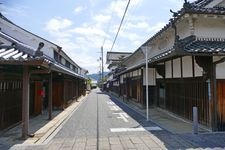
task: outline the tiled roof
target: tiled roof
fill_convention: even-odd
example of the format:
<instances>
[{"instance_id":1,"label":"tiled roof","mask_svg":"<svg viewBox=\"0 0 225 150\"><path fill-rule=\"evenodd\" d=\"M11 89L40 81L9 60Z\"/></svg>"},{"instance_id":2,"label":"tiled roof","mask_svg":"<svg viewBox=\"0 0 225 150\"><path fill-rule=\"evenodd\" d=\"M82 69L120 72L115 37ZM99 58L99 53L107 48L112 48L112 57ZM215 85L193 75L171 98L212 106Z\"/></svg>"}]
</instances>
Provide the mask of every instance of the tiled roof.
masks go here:
<instances>
[{"instance_id":1,"label":"tiled roof","mask_svg":"<svg viewBox=\"0 0 225 150\"><path fill-rule=\"evenodd\" d=\"M190 3L194 6L200 7L204 7L209 4L209 3L213 1L214 0L198 0L196 1L192 3Z\"/></svg>"},{"instance_id":2,"label":"tiled roof","mask_svg":"<svg viewBox=\"0 0 225 150\"><path fill-rule=\"evenodd\" d=\"M150 58L149 61L149 62L153 62L167 57L172 55L174 53L175 49L174 48L170 48L172 49L169 49L155 56Z\"/></svg>"},{"instance_id":3,"label":"tiled roof","mask_svg":"<svg viewBox=\"0 0 225 150\"><path fill-rule=\"evenodd\" d=\"M129 52L107 52L107 56L106 60L107 62L105 63L109 64L111 60L112 61L115 62L119 62L123 59L131 55L133 53Z\"/></svg>"},{"instance_id":4,"label":"tiled roof","mask_svg":"<svg viewBox=\"0 0 225 150\"><path fill-rule=\"evenodd\" d=\"M62 64L57 63L54 59L44 54L41 56L36 56L35 54L35 50L19 42L11 46L2 44L0 46L0 64L24 64L24 63L33 65L33 61L36 65L36 62L42 63L51 64L51 69L55 71L57 71L74 76L78 77L79 78L85 78L85 77L79 74L78 74L62 65ZM15 42L17 42L16 40Z\"/></svg>"},{"instance_id":5,"label":"tiled roof","mask_svg":"<svg viewBox=\"0 0 225 150\"><path fill-rule=\"evenodd\" d=\"M52 64L52 70L61 72L75 76L81 78L85 78L85 77L79 74L78 74L71 70L60 64L55 62L53 59L48 57L49 56L44 55L40 57L36 57L28 54L19 49L16 48L11 46L5 47L7 46L0 46L0 64L3 63L14 63L12 64L26 63L39 61L44 62L48 64Z\"/></svg>"},{"instance_id":6,"label":"tiled roof","mask_svg":"<svg viewBox=\"0 0 225 150\"><path fill-rule=\"evenodd\" d=\"M186 55L191 53L195 55L202 55L200 54L209 55L225 55L225 39L217 38L198 38L194 36L190 36L184 39L180 40L179 40L178 44L172 48L165 51L157 55L150 58L149 60L150 64L151 62L155 62L164 59L174 56L182 55Z\"/></svg>"},{"instance_id":7,"label":"tiled roof","mask_svg":"<svg viewBox=\"0 0 225 150\"><path fill-rule=\"evenodd\" d=\"M0 63L4 63L11 64L9 63L16 64L21 64L26 63L26 64L30 62L38 62L36 61L44 62L48 64L55 61L53 59L45 55L37 57L35 57L35 56L23 51L24 50L17 48L19 47L11 46L0 46Z\"/></svg>"},{"instance_id":8,"label":"tiled roof","mask_svg":"<svg viewBox=\"0 0 225 150\"><path fill-rule=\"evenodd\" d=\"M225 53L225 40L217 41L212 41L200 40L196 40L188 44L184 47L184 49L186 52L199 53Z\"/></svg>"},{"instance_id":9,"label":"tiled roof","mask_svg":"<svg viewBox=\"0 0 225 150\"><path fill-rule=\"evenodd\" d=\"M34 58L33 57L14 47L6 47L2 46L4 47L0 47L0 61L15 60L24 61L30 59Z\"/></svg>"},{"instance_id":10,"label":"tiled roof","mask_svg":"<svg viewBox=\"0 0 225 150\"><path fill-rule=\"evenodd\" d=\"M159 31L144 43L143 46L145 45L154 39L169 28L172 24L173 23L177 21L180 17L187 13L205 14L212 14L225 15L225 8L223 7L221 7L205 8L206 4L207 5L214 0L198 0L192 3L190 3L188 2L183 4L183 8L182 8L178 11L173 14L173 18L170 19L169 23L168 23Z\"/></svg>"}]
</instances>

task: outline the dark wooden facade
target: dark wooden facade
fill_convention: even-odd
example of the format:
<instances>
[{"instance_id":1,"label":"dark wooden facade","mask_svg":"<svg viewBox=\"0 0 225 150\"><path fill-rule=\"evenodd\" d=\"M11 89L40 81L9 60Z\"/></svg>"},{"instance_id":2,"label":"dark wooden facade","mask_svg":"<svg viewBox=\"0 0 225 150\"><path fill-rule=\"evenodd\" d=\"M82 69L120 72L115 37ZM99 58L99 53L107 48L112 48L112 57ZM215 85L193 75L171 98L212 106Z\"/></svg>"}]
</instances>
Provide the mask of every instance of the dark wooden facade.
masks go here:
<instances>
[{"instance_id":1,"label":"dark wooden facade","mask_svg":"<svg viewBox=\"0 0 225 150\"><path fill-rule=\"evenodd\" d=\"M20 66L0 65L0 107L0 130L4 129L12 125L21 121L22 117L22 87L23 89L22 80L22 67ZM65 75L60 75L64 78L59 78L58 72L53 73L53 88L52 92L53 108L65 108L74 100L85 94L85 83L84 79L79 78ZM49 91L48 82L48 74L45 75L41 74L34 74L36 75L31 75L30 80L29 113L32 116L40 115L44 109L48 109L48 95ZM34 68L30 67L30 71Z\"/></svg>"},{"instance_id":2,"label":"dark wooden facade","mask_svg":"<svg viewBox=\"0 0 225 150\"><path fill-rule=\"evenodd\" d=\"M68 106L72 101L78 99L80 96L85 95L85 84L84 80L83 80L79 78L72 78L68 76L64 75L66 76L59 76L53 79L53 107L58 108L64 108Z\"/></svg>"},{"instance_id":3,"label":"dark wooden facade","mask_svg":"<svg viewBox=\"0 0 225 150\"><path fill-rule=\"evenodd\" d=\"M208 84L201 76L197 78L173 79L159 80L157 80L157 92L158 97L157 99L159 100L157 104L160 108L166 109L182 117L187 119L192 120L193 116L192 111L193 107L197 107L198 109L198 118L200 123L207 126L210 126L209 117L209 107L208 88Z\"/></svg>"},{"instance_id":4,"label":"dark wooden facade","mask_svg":"<svg viewBox=\"0 0 225 150\"><path fill-rule=\"evenodd\" d=\"M223 130L224 132L225 128L225 80L220 79L222 80L217 80L217 120L218 120L217 122L218 130Z\"/></svg>"}]
</instances>

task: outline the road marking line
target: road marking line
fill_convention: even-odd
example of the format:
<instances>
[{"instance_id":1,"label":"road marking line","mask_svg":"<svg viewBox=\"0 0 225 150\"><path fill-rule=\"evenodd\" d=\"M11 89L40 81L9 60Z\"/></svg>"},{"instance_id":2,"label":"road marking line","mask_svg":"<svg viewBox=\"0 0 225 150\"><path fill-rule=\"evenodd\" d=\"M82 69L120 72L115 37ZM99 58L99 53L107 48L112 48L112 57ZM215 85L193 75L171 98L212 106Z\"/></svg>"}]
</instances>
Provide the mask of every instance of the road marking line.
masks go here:
<instances>
[{"instance_id":1,"label":"road marking line","mask_svg":"<svg viewBox=\"0 0 225 150\"><path fill-rule=\"evenodd\" d=\"M109 106L110 108L110 110L116 111L120 111L122 109L120 107L116 106Z\"/></svg>"},{"instance_id":2,"label":"road marking line","mask_svg":"<svg viewBox=\"0 0 225 150\"><path fill-rule=\"evenodd\" d=\"M115 105L115 103L110 101L107 101L107 104L111 105Z\"/></svg>"},{"instance_id":3,"label":"road marking line","mask_svg":"<svg viewBox=\"0 0 225 150\"><path fill-rule=\"evenodd\" d=\"M156 126L157 127L147 127L133 128L110 128L110 131L113 132L137 132L140 131L138 132L143 131L156 131L163 130L161 128Z\"/></svg>"},{"instance_id":4,"label":"road marking line","mask_svg":"<svg viewBox=\"0 0 225 150\"><path fill-rule=\"evenodd\" d=\"M121 119L125 122L129 122L127 118L129 118L129 117L126 113L122 112L123 113L112 113L117 115L121 116L116 118Z\"/></svg>"}]
</instances>

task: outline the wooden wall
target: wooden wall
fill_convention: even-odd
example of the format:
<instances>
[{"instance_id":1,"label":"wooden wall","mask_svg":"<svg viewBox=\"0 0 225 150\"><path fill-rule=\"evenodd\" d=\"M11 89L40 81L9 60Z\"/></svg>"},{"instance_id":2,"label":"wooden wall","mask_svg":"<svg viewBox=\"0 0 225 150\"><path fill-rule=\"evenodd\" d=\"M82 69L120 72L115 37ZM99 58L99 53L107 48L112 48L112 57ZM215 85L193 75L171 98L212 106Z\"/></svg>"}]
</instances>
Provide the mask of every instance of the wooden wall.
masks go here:
<instances>
[{"instance_id":1,"label":"wooden wall","mask_svg":"<svg viewBox=\"0 0 225 150\"><path fill-rule=\"evenodd\" d=\"M223 130L224 132L225 128L225 80L217 80L217 105L218 115L217 113L218 122L217 127L218 125L218 130Z\"/></svg>"},{"instance_id":2,"label":"wooden wall","mask_svg":"<svg viewBox=\"0 0 225 150\"><path fill-rule=\"evenodd\" d=\"M175 79L167 79L164 81L165 85L165 102L163 107L168 110L174 113L187 119L192 120L192 116L193 116L192 112L192 108L196 106L198 109L199 122L204 125L209 126L209 110L208 89L208 85L202 77L197 77L199 78L195 78ZM157 80L158 84L163 81ZM159 87L158 89L158 97L159 95Z\"/></svg>"},{"instance_id":3,"label":"wooden wall","mask_svg":"<svg viewBox=\"0 0 225 150\"><path fill-rule=\"evenodd\" d=\"M53 107L59 108L63 108L63 101L64 103L63 98L64 87L63 89L64 85L63 82L59 80L60 81L53 81L52 88L52 93Z\"/></svg>"},{"instance_id":4,"label":"wooden wall","mask_svg":"<svg viewBox=\"0 0 225 150\"><path fill-rule=\"evenodd\" d=\"M5 80L1 79L0 82L0 130L5 128L11 125L20 121L22 116L21 117L22 111L22 84L21 80Z\"/></svg>"},{"instance_id":5,"label":"wooden wall","mask_svg":"<svg viewBox=\"0 0 225 150\"><path fill-rule=\"evenodd\" d=\"M71 78L66 76L65 78L57 79L53 80L53 98L52 96L53 102L53 106L57 108L63 108L68 106L72 101L76 99L82 95L85 95L85 85L84 80L76 78Z\"/></svg>"}]
</instances>

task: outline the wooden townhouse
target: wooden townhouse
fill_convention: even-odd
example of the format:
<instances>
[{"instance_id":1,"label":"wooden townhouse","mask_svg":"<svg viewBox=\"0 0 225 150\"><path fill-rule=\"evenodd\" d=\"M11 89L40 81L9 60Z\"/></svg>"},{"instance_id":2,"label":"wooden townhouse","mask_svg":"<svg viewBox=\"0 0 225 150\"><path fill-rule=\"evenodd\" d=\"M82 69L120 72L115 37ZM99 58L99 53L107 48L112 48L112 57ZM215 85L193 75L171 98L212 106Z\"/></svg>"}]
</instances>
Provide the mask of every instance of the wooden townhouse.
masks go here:
<instances>
[{"instance_id":1,"label":"wooden townhouse","mask_svg":"<svg viewBox=\"0 0 225 150\"><path fill-rule=\"evenodd\" d=\"M49 119L52 119L52 108L62 109L68 106L72 101L85 94L85 76L86 70L80 67L71 59L66 54L61 47L26 30L13 23L0 13L0 130L4 129L18 122L22 121L22 130L23 137L27 137L29 130L29 117L41 114L44 109L48 109L49 113Z\"/></svg>"},{"instance_id":2,"label":"wooden townhouse","mask_svg":"<svg viewBox=\"0 0 225 150\"><path fill-rule=\"evenodd\" d=\"M173 17L167 25L142 45L129 57L122 62L125 67L125 70L117 74L120 79L120 86L123 90L122 95L124 95L131 100L132 99L144 107L146 105L145 98L145 55L143 52L144 47L148 49L148 73L149 97L150 105L162 108L191 121L193 116L192 112L192 108L196 106L198 109L199 122L203 125L214 131L225 131L225 44L225 0L198 0L192 3L185 1L183 7L178 12L174 12L171 10Z\"/></svg>"},{"instance_id":3,"label":"wooden townhouse","mask_svg":"<svg viewBox=\"0 0 225 150\"><path fill-rule=\"evenodd\" d=\"M106 81L104 88L105 86L105 90L111 89L109 90L115 93L121 93L121 89L119 85L120 85L119 82L119 78L118 78L114 75L121 71L120 68L122 67L121 64L122 61L132 54L131 52L107 52L106 59L106 64L108 64L108 68L110 71L107 75L107 83Z\"/></svg>"}]
</instances>

